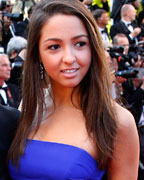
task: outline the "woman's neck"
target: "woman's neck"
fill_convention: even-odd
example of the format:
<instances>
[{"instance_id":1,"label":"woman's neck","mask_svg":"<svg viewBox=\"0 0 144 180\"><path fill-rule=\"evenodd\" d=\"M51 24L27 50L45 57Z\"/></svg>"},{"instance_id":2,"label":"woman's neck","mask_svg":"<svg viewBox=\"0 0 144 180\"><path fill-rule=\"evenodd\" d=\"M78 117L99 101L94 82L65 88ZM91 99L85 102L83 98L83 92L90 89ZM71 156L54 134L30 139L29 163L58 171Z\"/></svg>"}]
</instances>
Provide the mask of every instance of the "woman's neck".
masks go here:
<instances>
[{"instance_id":1,"label":"woman's neck","mask_svg":"<svg viewBox=\"0 0 144 180\"><path fill-rule=\"evenodd\" d=\"M77 107L78 105L78 101L79 97L78 93L78 89L77 87L74 91L74 88L69 88L58 86L56 87L55 85L54 87L52 86L53 97L56 105L56 107L63 106L73 106L74 103Z\"/></svg>"}]
</instances>

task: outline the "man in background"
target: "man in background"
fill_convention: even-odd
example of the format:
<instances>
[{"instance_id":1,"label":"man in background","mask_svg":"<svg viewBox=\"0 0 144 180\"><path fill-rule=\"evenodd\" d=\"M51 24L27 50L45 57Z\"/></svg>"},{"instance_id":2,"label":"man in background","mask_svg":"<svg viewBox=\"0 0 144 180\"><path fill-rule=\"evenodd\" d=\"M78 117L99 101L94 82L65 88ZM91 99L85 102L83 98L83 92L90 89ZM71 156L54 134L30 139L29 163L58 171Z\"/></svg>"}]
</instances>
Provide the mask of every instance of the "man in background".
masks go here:
<instances>
[{"instance_id":1,"label":"man in background","mask_svg":"<svg viewBox=\"0 0 144 180\"><path fill-rule=\"evenodd\" d=\"M0 104L7 106L17 107L17 97L18 99L16 89L13 87L15 86L7 85L6 80L8 80L10 77L11 68L10 66L10 62L7 55L3 54L1 55L0 56Z\"/></svg>"},{"instance_id":2,"label":"man in background","mask_svg":"<svg viewBox=\"0 0 144 180\"><path fill-rule=\"evenodd\" d=\"M133 5L135 9L138 9L140 5L140 4L139 0L113 0L112 8L111 17L114 21L115 24L116 22L120 21L121 16L120 13L121 9L124 4L129 4Z\"/></svg>"},{"instance_id":3,"label":"man in background","mask_svg":"<svg viewBox=\"0 0 144 180\"><path fill-rule=\"evenodd\" d=\"M134 7L130 4L126 4L122 6L121 13L121 20L112 26L110 32L110 33L112 40L114 36L119 33L122 33L126 35L128 39L130 44L134 44L138 42L138 35L140 34L141 30L141 28L136 25L138 24L134 24L133 21L135 21L136 17L136 11Z\"/></svg>"},{"instance_id":4,"label":"man in background","mask_svg":"<svg viewBox=\"0 0 144 180\"><path fill-rule=\"evenodd\" d=\"M31 17L34 6L31 6L29 10L28 11L28 17L24 19L26 20L21 21L18 23L17 23L15 28L16 30L15 34L16 36L20 36L26 38L27 40L28 29L28 25L30 21L30 17Z\"/></svg>"},{"instance_id":5,"label":"man in background","mask_svg":"<svg viewBox=\"0 0 144 180\"><path fill-rule=\"evenodd\" d=\"M124 48L124 49L123 53L126 54L128 54L129 48L129 43L128 39L125 34L119 33L115 36L114 35L113 42L113 46L116 47L120 47L120 46Z\"/></svg>"},{"instance_id":6,"label":"man in background","mask_svg":"<svg viewBox=\"0 0 144 180\"><path fill-rule=\"evenodd\" d=\"M93 11L93 15L95 19L98 26L99 31L101 35L103 41L107 42L111 42L110 41L107 29L106 27L108 23L109 19L108 14L105 10L101 9L96 9L98 10Z\"/></svg>"}]
</instances>

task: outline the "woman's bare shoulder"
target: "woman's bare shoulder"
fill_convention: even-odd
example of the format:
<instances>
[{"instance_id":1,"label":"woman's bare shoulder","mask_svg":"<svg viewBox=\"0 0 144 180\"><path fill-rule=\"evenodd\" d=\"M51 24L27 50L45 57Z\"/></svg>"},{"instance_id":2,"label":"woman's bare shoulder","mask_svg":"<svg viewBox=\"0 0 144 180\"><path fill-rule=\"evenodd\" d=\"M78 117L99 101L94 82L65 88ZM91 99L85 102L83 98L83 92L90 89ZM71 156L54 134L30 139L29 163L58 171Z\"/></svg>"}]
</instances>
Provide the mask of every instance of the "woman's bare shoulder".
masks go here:
<instances>
[{"instance_id":1,"label":"woman's bare shoulder","mask_svg":"<svg viewBox=\"0 0 144 180\"><path fill-rule=\"evenodd\" d=\"M133 145L134 145L134 141L137 145L138 139L138 134L136 125L135 120L132 114L125 108L124 108L118 104L116 102L115 107L116 114L117 120L117 143L128 144L126 143Z\"/></svg>"},{"instance_id":2,"label":"woman's bare shoulder","mask_svg":"<svg viewBox=\"0 0 144 180\"><path fill-rule=\"evenodd\" d=\"M116 103L114 103L115 110L117 119L117 123L119 128L122 127L126 127L131 128L129 127L134 127L136 128L135 120L133 116L130 111L129 111L125 108Z\"/></svg>"},{"instance_id":3,"label":"woman's bare shoulder","mask_svg":"<svg viewBox=\"0 0 144 180\"><path fill-rule=\"evenodd\" d=\"M115 144L114 152L113 157L110 164L109 165L109 175L110 179L115 180L119 180L119 179L123 180L127 179L136 180L137 178L138 171L139 157L139 142L137 130L134 118L132 114L127 110L119 105L115 103L114 105L117 119L117 136Z\"/></svg>"}]
</instances>

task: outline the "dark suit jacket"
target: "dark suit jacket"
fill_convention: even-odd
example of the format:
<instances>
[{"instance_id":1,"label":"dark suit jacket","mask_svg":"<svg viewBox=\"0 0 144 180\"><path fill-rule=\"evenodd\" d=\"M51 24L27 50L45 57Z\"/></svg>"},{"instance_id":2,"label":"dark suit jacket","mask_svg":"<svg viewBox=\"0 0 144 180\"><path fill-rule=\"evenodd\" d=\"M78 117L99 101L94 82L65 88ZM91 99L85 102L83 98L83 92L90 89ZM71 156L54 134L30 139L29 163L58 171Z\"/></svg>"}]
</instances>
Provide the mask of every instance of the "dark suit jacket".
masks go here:
<instances>
[{"instance_id":1,"label":"dark suit jacket","mask_svg":"<svg viewBox=\"0 0 144 180\"><path fill-rule=\"evenodd\" d=\"M12 107L18 108L21 98L19 95L19 91L17 86L16 85L11 83L7 83L7 90L4 92L6 92L7 102L8 100L8 105ZM0 94L0 104L5 105L5 104L2 97L1 96Z\"/></svg>"},{"instance_id":2,"label":"dark suit jacket","mask_svg":"<svg viewBox=\"0 0 144 180\"><path fill-rule=\"evenodd\" d=\"M6 54L7 46L7 45L10 39L13 37L10 30L7 32L4 30L4 27L2 30L2 44L0 44L4 47L4 51Z\"/></svg>"},{"instance_id":3,"label":"dark suit jacket","mask_svg":"<svg viewBox=\"0 0 144 180\"><path fill-rule=\"evenodd\" d=\"M118 20L119 22L121 17L120 14L121 8L123 5L123 3L124 5L126 0L113 0L112 9L111 14L111 18L114 19L114 23L118 22Z\"/></svg>"},{"instance_id":4,"label":"dark suit jacket","mask_svg":"<svg viewBox=\"0 0 144 180\"><path fill-rule=\"evenodd\" d=\"M0 105L0 180L9 180L10 178L8 177L6 160L8 151L11 143L13 139L17 126L18 121L20 114L20 112L16 109L9 107L7 107Z\"/></svg>"},{"instance_id":5,"label":"dark suit jacket","mask_svg":"<svg viewBox=\"0 0 144 180\"><path fill-rule=\"evenodd\" d=\"M132 83L131 84L131 80L127 81L122 84L123 88L123 96L127 103L126 104L127 109L129 109L133 115L135 119L137 125L138 123L142 112L142 108L144 104L144 90L140 88L140 87L135 90Z\"/></svg>"},{"instance_id":6,"label":"dark suit jacket","mask_svg":"<svg viewBox=\"0 0 144 180\"><path fill-rule=\"evenodd\" d=\"M140 25L141 24L143 19L144 19L144 10L143 10L139 13L138 18L138 24Z\"/></svg>"},{"instance_id":7,"label":"dark suit jacket","mask_svg":"<svg viewBox=\"0 0 144 180\"><path fill-rule=\"evenodd\" d=\"M111 38L113 39L114 36L119 33L122 33L126 35L128 39L130 44L132 44L136 42L130 38L129 35L131 33L128 29L126 25L121 21L120 21L118 22L111 27L110 34ZM132 24L132 25L134 28L138 26L136 24Z\"/></svg>"}]
</instances>

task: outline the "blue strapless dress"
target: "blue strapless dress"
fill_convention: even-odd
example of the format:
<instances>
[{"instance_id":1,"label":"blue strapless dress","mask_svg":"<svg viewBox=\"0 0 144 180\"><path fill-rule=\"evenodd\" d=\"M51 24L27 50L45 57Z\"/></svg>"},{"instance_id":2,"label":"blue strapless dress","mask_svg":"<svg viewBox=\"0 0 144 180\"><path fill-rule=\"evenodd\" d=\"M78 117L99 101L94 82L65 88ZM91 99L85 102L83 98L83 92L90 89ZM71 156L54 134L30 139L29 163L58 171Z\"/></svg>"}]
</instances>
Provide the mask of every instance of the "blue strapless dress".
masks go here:
<instances>
[{"instance_id":1,"label":"blue strapless dress","mask_svg":"<svg viewBox=\"0 0 144 180\"><path fill-rule=\"evenodd\" d=\"M20 165L18 169L10 163L9 164L9 168L10 176L11 176L13 180L101 180L102 177L105 171L103 170L99 170L98 167L97 163L95 160L89 153L82 149L74 146L60 143L42 141L36 140L31 140L26 147L24 157L23 155L20 159Z\"/></svg>"}]
</instances>

